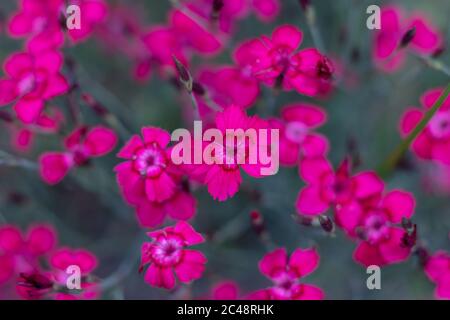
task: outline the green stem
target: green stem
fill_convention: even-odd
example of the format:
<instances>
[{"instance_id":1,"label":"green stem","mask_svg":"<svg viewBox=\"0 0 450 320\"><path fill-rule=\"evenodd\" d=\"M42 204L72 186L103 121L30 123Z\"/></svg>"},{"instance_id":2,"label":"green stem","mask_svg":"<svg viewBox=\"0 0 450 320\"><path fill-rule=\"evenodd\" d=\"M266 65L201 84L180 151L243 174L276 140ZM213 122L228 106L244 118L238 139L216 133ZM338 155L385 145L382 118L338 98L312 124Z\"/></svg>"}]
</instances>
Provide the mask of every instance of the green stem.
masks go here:
<instances>
[{"instance_id":1,"label":"green stem","mask_svg":"<svg viewBox=\"0 0 450 320\"><path fill-rule=\"evenodd\" d=\"M427 125L432 118L442 105L450 93L450 82L438 99L415 128L398 146L379 167L377 171L380 176L384 178L388 176L395 168L404 155L407 151L412 143Z\"/></svg>"},{"instance_id":2,"label":"green stem","mask_svg":"<svg viewBox=\"0 0 450 320\"><path fill-rule=\"evenodd\" d=\"M21 158L8 153L4 151L0 150L0 166L19 167L31 170L37 170L38 167L36 163L27 159Z\"/></svg>"}]
</instances>

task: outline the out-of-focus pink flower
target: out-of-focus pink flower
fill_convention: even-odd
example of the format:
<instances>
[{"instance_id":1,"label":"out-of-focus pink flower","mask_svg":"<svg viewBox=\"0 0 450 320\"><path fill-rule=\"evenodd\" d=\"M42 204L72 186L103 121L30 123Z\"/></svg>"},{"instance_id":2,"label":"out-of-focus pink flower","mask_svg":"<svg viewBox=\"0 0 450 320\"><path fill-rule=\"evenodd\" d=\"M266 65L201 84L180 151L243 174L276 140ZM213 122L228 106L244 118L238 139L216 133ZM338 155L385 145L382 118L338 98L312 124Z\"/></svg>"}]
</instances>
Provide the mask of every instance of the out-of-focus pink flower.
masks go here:
<instances>
[{"instance_id":1,"label":"out-of-focus pink flower","mask_svg":"<svg viewBox=\"0 0 450 320\"><path fill-rule=\"evenodd\" d=\"M240 61L247 61L249 70L253 76L270 86L276 85L280 85L286 90L294 89L303 95L314 96L329 91L331 83L330 82L333 71L333 67L330 60L314 48L306 49L296 52L302 41L303 34L299 29L291 25L281 25L274 30L270 38L266 36L246 41L238 47L235 56Z\"/></svg>"},{"instance_id":2,"label":"out-of-focus pink flower","mask_svg":"<svg viewBox=\"0 0 450 320\"><path fill-rule=\"evenodd\" d=\"M297 199L296 206L298 213L302 215L317 215L325 212L332 206L335 210L345 206L353 207L365 202L370 202L379 198L384 188L384 183L374 172L370 171L362 172L352 176L350 172L350 162L346 159L335 172L328 160L323 157L305 158L300 161L299 172L301 177L308 184L300 192Z\"/></svg>"},{"instance_id":3,"label":"out-of-focus pink flower","mask_svg":"<svg viewBox=\"0 0 450 320\"><path fill-rule=\"evenodd\" d=\"M75 43L82 41L86 39L92 34L96 27L104 21L107 16L108 12L108 8L104 0L71 0L70 4L79 6L81 14L81 22L80 29L76 29L68 30L68 34L72 41Z\"/></svg>"},{"instance_id":4,"label":"out-of-focus pink flower","mask_svg":"<svg viewBox=\"0 0 450 320\"><path fill-rule=\"evenodd\" d=\"M438 251L433 255L429 258L425 266L425 272L429 279L434 282L437 286L435 292L436 298L443 299L450 299L450 255L446 252L442 251Z\"/></svg>"},{"instance_id":5,"label":"out-of-focus pink flower","mask_svg":"<svg viewBox=\"0 0 450 320\"><path fill-rule=\"evenodd\" d=\"M450 164L450 97L447 97L443 104L424 129L413 142L411 147L413 151L419 158L427 160L434 160L442 163L448 165ZM437 88L426 91L421 97L422 108L412 108L408 109L401 119L400 130L402 135L406 136L414 130L414 129L423 118L425 114L434 104L443 92L443 88Z\"/></svg>"},{"instance_id":6,"label":"out-of-focus pink flower","mask_svg":"<svg viewBox=\"0 0 450 320\"><path fill-rule=\"evenodd\" d=\"M105 46L108 52L117 52L127 57L133 64L132 74L137 81L147 81L151 74L153 60L142 39L145 28L140 18L140 14L134 8L121 5L115 5L109 8L108 18L96 28L98 37Z\"/></svg>"},{"instance_id":7,"label":"out-of-focus pink flower","mask_svg":"<svg viewBox=\"0 0 450 320\"><path fill-rule=\"evenodd\" d=\"M354 253L354 259L365 266L374 265L382 266L388 264L397 263L405 260L409 255L412 249L408 246L405 246L402 241L406 231L399 226L404 218L408 219L413 215L415 206L415 198L409 193L399 190L395 190L388 193L375 205L369 205L365 207L357 202L349 206L344 206L336 212L336 222L341 227L352 237L357 237L363 240L359 244Z\"/></svg>"},{"instance_id":8,"label":"out-of-focus pink flower","mask_svg":"<svg viewBox=\"0 0 450 320\"><path fill-rule=\"evenodd\" d=\"M422 179L424 188L429 192L438 194L443 195L450 195L450 165L445 165L438 162L436 163L430 163L430 165L425 167L424 173Z\"/></svg>"},{"instance_id":9,"label":"out-of-focus pink flower","mask_svg":"<svg viewBox=\"0 0 450 320\"><path fill-rule=\"evenodd\" d=\"M231 66L224 66L219 68L202 70L197 80L205 87L209 98L213 99L215 103L223 108L232 104L245 108L247 108L254 104L260 93L258 81L250 74L244 71L246 70ZM204 103L208 103L206 100Z\"/></svg>"},{"instance_id":10,"label":"out-of-focus pink flower","mask_svg":"<svg viewBox=\"0 0 450 320\"><path fill-rule=\"evenodd\" d=\"M190 0L185 3L186 7L187 8L204 19L212 21L217 20L220 30L226 33L231 33L235 31L234 25L236 21L247 17L252 11L256 13L257 17L264 22L270 22L277 16L280 10L280 4L278 0L228 0L224 1L210 0Z\"/></svg>"},{"instance_id":11,"label":"out-of-focus pink flower","mask_svg":"<svg viewBox=\"0 0 450 320\"><path fill-rule=\"evenodd\" d=\"M63 115L58 109L54 109L52 114L41 113L37 119L34 124L16 126L14 124L10 126L11 138L11 144L14 149L20 152L28 152L32 147L36 133L52 134L58 131L63 120Z\"/></svg>"},{"instance_id":12,"label":"out-of-focus pink flower","mask_svg":"<svg viewBox=\"0 0 450 320\"><path fill-rule=\"evenodd\" d=\"M196 211L197 202L190 192L184 189L180 182L178 184L174 193L171 197L161 202L157 202L143 201L136 206L136 211L138 219L141 225L145 227L154 227L159 225L164 222L164 219L168 216L173 219L178 220L187 220L193 217Z\"/></svg>"},{"instance_id":13,"label":"out-of-focus pink flower","mask_svg":"<svg viewBox=\"0 0 450 320\"><path fill-rule=\"evenodd\" d=\"M81 275L81 291L75 294L73 293L66 293L62 292L56 293L54 298L57 300L76 300L81 299L86 300L98 298L99 292L99 287L87 277L96 269L98 262L96 256L88 250L80 249L61 248L54 252L50 259L50 264L53 269L53 276L56 282L65 287L68 278L70 274L66 272L70 266L76 266L79 268Z\"/></svg>"},{"instance_id":14,"label":"out-of-focus pink flower","mask_svg":"<svg viewBox=\"0 0 450 320\"><path fill-rule=\"evenodd\" d=\"M212 294L211 299L214 300L237 300L239 297L239 287L235 282L231 281L224 281L215 285L212 290Z\"/></svg>"},{"instance_id":15,"label":"out-of-focus pink flower","mask_svg":"<svg viewBox=\"0 0 450 320\"><path fill-rule=\"evenodd\" d=\"M27 233L24 236L19 229L12 225L5 225L0 228L0 284L10 280L13 276L17 276L23 273L32 273L39 268L39 257L46 255L56 246L56 234L53 228L47 225L37 225L30 227Z\"/></svg>"},{"instance_id":16,"label":"out-of-focus pink flower","mask_svg":"<svg viewBox=\"0 0 450 320\"><path fill-rule=\"evenodd\" d=\"M58 52L54 51L49 51L34 55L27 53L15 53L8 57L4 64L4 70L7 77L0 80L0 106L6 105L15 102L14 109L17 115L18 119L27 124L35 122L39 117L44 107L45 102L68 91L69 87L68 83L64 76L60 73L63 61L62 55Z\"/></svg>"},{"instance_id":17,"label":"out-of-focus pink flower","mask_svg":"<svg viewBox=\"0 0 450 320\"><path fill-rule=\"evenodd\" d=\"M206 257L199 251L187 249L187 247L205 242L203 236L195 231L188 223L181 221L174 226L165 228L160 230L147 233L154 241L150 242L144 243L141 250L142 254L141 259L141 269L148 264L149 266L145 273L145 281L152 286L171 289L175 286L175 274L180 282L187 283L200 278L205 270Z\"/></svg>"},{"instance_id":18,"label":"out-of-focus pink flower","mask_svg":"<svg viewBox=\"0 0 450 320\"><path fill-rule=\"evenodd\" d=\"M260 261L259 266L260 272L267 277L274 283L273 287L252 293L248 298L259 300L321 300L325 297L323 291L319 288L312 285L300 283L300 280L314 271L317 267L319 263L319 255L315 249L296 249L288 259L285 248L279 248L268 254Z\"/></svg>"},{"instance_id":19,"label":"out-of-focus pink flower","mask_svg":"<svg viewBox=\"0 0 450 320\"><path fill-rule=\"evenodd\" d=\"M196 21L185 13L179 10L171 10L169 17L169 26L161 26L155 27L147 34L142 37L150 52L151 56L159 62L163 66L174 66L173 56L176 56L183 64L187 65L192 51L208 56L216 54L222 49L222 44L219 39Z\"/></svg>"},{"instance_id":20,"label":"out-of-focus pink flower","mask_svg":"<svg viewBox=\"0 0 450 320\"><path fill-rule=\"evenodd\" d=\"M328 140L322 135L311 131L317 128L325 123L327 118L325 111L318 106L306 103L296 103L284 107L281 112L281 120L277 119L271 119L270 122L271 127L276 128L280 130L280 164L288 166L298 165L300 157L314 157L325 156L329 147Z\"/></svg>"},{"instance_id":21,"label":"out-of-focus pink flower","mask_svg":"<svg viewBox=\"0 0 450 320\"><path fill-rule=\"evenodd\" d=\"M42 179L47 183L52 185L58 183L64 178L71 168L86 165L91 158L99 157L107 154L114 148L117 142L117 135L111 129L99 126L90 129L84 126L78 128L65 138L64 145L67 151L63 152L46 152L41 155L39 159L40 174Z\"/></svg>"},{"instance_id":22,"label":"out-of-focus pink flower","mask_svg":"<svg viewBox=\"0 0 450 320\"><path fill-rule=\"evenodd\" d=\"M65 20L66 12L66 3L62 0L42 0L38 1L32 0L22 0L18 11L11 18L8 26L9 34L13 37L26 37L28 40L27 45L27 49L35 53L50 49L58 49L64 44L64 33L63 24ZM107 6L103 0L74 0L69 3L80 7L81 21L80 29L67 30L67 33L73 42L78 42L86 39L93 31L95 26L105 19L107 12Z\"/></svg>"},{"instance_id":23,"label":"out-of-focus pink flower","mask_svg":"<svg viewBox=\"0 0 450 320\"><path fill-rule=\"evenodd\" d=\"M415 13L408 19L404 19L404 14L400 8L396 6L384 6L381 11L381 29L375 33L373 44L373 56L376 66L382 70L388 72L392 72L398 69L403 65L405 58L405 52L399 49L400 44L403 37L408 30L415 28L415 34L408 46L413 50L420 54L431 54L442 46L442 36L428 19L420 13Z\"/></svg>"}]
</instances>

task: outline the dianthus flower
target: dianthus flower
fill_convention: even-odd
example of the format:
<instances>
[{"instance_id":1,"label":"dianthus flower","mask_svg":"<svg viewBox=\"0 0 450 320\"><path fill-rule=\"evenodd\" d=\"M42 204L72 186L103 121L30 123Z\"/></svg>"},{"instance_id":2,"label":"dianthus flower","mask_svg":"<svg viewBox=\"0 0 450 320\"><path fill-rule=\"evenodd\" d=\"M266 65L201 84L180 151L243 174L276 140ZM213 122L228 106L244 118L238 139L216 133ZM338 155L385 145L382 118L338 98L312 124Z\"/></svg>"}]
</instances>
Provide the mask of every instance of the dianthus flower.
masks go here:
<instances>
[{"instance_id":1,"label":"dianthus flower","mask_svg":"<svg viewBox=\"0 0 450 320\"><path fill-rule=\"evenodd\" d=\"M442 36L428 19L421 13L415 13L406 20L402 11L399 7L393 6L386 6L381 9L381 29L375 32L373 43L373 57L376 65L382 70L389 72L397 70L404 64L405 58L405 51L399 50L401 45L402 39L409 30L415 27L414 35L407 47L420 54L431 54L442 46Z\"/></svg>"},{"instance_id":2,"label":"dianthus flower","mask_svg":"<svg viewBox=\"0 0 450 320\"><path fill-rule=\"evenodd\" d=\"M248 298L259 300L321 300L325 297L323 291L319 288L312 285L300 283L300 280L314 271L317 267L319 263L319 256L315 249L296 249L288 259L285 248L279 248L269 253L260 261L259 266L260 272L267 277L273 282L273 286L269 288L252 293Z\"/></svg>"},{"instance_id":3,"label":"dianthus flower","mask_svg":"<svg viewBox=\"0 0 450 320\"><path fill-rule=\"evenodd\" d=\"M300 175L307 184L300 192L297 199L296 206L298 213L304 215L317 215L325 212L331 207L335 209L339 209L344 206L351 206L365 202L370 202L380 197L384 187L383 181L377 176L375 172L369 171L361 172L352 176L350 170L350 164L348 160L344 161L335 172L328 160L323 157L307 158L301 160L300 165Z\"/></svg>"},{"instance_id":4,"label":"dianthus flower","mask_svg":"<svg viewBox=\"0 0 450 320\"><path fill-rule=\"evenodd\" d=\"M24 52L14 53L5 60L4 69L6 77L0 80L0 106L6 105L14 102L14 109L17 115L18 119L25 123L32 123L36 121L40 115L44 107L45 102L57 96L62 95L68 92L69 88L68 82L60 72L63 62L63 57L59 52L53 51L47 51L34 55Z\"/></svg>"},{"instance_id":5,"label":"dianthus flower","mask_svg":"<svg viewBox=\"0 0 450 320\"><path fill-rule=\"evenodd\" d=\"M90 129L84 126L78 128L74 131L64 140L65 152L46 152L41 155L39 159L39 165L41 178L48 184L57 184L64 178L71 168L82 166L88 164L91 158L99 157L107 154L114 148L117 142L117 135L111 129L100 126L97 126Z\"/></svg>"},{"instance_id":6,"label":"dianthus flower","mask_svg":"<svg viewBox=\"0 0 450 320\"><path fill-rule=\"evenodd\" d=\"M240 61L248 61L247 69L256 78L270 86L276 85L280 85L286 90L294 89L303 95L314 96L328 90L333 72L333 67L330 60L313 47L296 52L303 39L303 34L297 27L290 25L283 25L276 28L273 32L270 38L266 36L246 41L237 48L235 56Z\"/></svg>"},{"instance_id":7,"label":"dianthus flower","mask_svg":"<svg viewBox=\"0 0 450 320\"><path fill-rule=\"evenodd\" d=\"M419 158L427 160L435 160L444 164L450 165L450 97L447 97L443 104L429 122L427 126L421 132L411 145L412 150ZM423 118L425 114L434 104L442 93L443 88L437 88L426 91L421 97L422 108L411 108L406 111L401 120L400 128L402 136L406 136L414 130L414 129Z\"/></svg>"},{"instance_id":8,"label":"dianthus flower","mask_svg":"<svg viewBox=\"0 0 450 320\"><path fill-rule=\"evenodd\" d=\"M326 155L329 147L327 138L312 131L325 123L327 117L325 111L319 107L308 103L294 103L283 108L281 112L281 119L271 119L270 122L271 127L276 128L280 130L280 164L288 166L297 165L301 157L317 157Z\"/></svg>"},{"instance_id":9,"label":"dianthus flower","mask_svg":"<svg viewBox=\"0 0 450 320\"><path fill-rule=\"evenodd\" d=\"M200 278L205 270L206 257L199 251L187 249L187 247L205 242L203 236L195 231L188 223L181 221L174 226L165 228L160 230L147 233L154 241L144 243L141 250L141 269L148 264L149 266L145 273L145 281L152 286L160 287L168 289L172 289L175 285L175 274L180 282L187 283Z\"/></svg>"}]
</instances>

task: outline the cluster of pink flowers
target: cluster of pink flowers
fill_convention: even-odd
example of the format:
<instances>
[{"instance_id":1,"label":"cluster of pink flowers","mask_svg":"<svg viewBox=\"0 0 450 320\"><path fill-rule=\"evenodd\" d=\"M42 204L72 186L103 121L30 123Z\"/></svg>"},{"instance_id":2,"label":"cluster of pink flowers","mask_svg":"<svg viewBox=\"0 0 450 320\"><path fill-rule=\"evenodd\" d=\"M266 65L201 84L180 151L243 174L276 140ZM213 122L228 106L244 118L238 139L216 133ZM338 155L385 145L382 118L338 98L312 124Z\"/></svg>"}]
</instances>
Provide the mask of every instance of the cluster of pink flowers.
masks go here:
<instances>
[{"instance_id":1,"label":"cluster of pink flowers","mask_svg":"<svg viewBox=\"0 0 450 320\"><path fill-rule=\"evenodd\" d=\"M412 194L399 190L395 190L385 193L383 181L373 171L366 171L351 175L351 162L346 159L334 172L328 160L322 157L302 160L300 166L300 175L307 184L299 193L296 206L299 214L309 216L317 216L325 213L331 208L334 212L336 222L351 238L356 239L359 243L354 253L354 259L365 266L374 265L382 266L387 264L400 262L408 258L411 251L411 246L404 243L403 239L409 235L407 230L401 226L403 219L411 219L415 206L415 200Z\"/></svg>"},{"instance_id":2,"label":"cluster of pink flowers","mask_svg":"<svg viewBox=\"0 0 450 320\"><path fill-rule=\"evenodd\" d=\"M51 225L40 224L32 226L24 235L15 225L4 225L0 227L0 283L3 287L0 293L0 299L16 295L25 299L51 298L59 300L76 299L95 299L99 293L98 287L90 275L95 269L97 265L97 259L94 254L84 249L72 249L65 247L57 247L57 234ZM66 286L66 281L68 277L67 268L73 264L80 268L82 279L82 289L75 293L67 293Z\"/></svg>"},{"instance_id":3,"label":"cluster of pink flowers","mask_svg":"<svg viewBox=\"0 0 450 320\"><path fill-rule=\"evenodd\" d=\"M132 62L134 78L139 81L148 80L154 69L159 77L187 90L197 118L226 137L229 129L244 132L253 128L257 133L250 145L270 145L273 141L260 139L260 129L279 131L279 156L282 167L298 167L298 174L304 183L293 206L302 218L336 224L356 246L353 257L358 264L383 266L405 261L416 248L417 229L411 220L415 210L415 196L400 189L389 190L375 171L353 172L352 162L347 158L335 169L329 159L330 146L327 137L317 131L327 122L328 114L321 106L301 100L283 105L278 115L262 118L249 110L260 99L263 88L273 95L287 90L312 98L323 97L332 92L335 72L343 74L344 69L316 48L301 48L304 32L294 25L284 24L274 27L271 34L248 39L228 48L239 21L253 13L264 22L274 21L281 9L281 0L183 0L169 11L166 24L148 26L134 17L136 13L120 4L109 5L103 0L74 0L70 3L80 5L83 16L82 29L68 30L64 26L66 2L62 0L22 0L17 10L7 21L8 36L25 40L22 50L9 55L3 63L4 75L0 80L0 107L12 106L15 118L6 111L0 116L7 124L13 147L20 152L29 150L37 133L58 134L69 132L60 151L44 151L37 160L39 176L46 184L55 185L61 182L71 170L89 165L93 159L111 153L120 142L118 136L120 119L97 106L110 117L98 117L107 124L87 124L76 117L81 105L71 105L72 98L84 97L87 105L95 99L79 85L74 66L63 55L64 49L96 35L109 50L122 54ZM201 278L206 271L207 257L200 251L189 248L207 241L191 224L197 210L197 202L192 190L204 188L215 201L223 202L235 197L243 182L243 172L251 178L263 178L261 171L269 166L258 158L256 163L250 163L249 144L236 144L231 162L225 145L216 145L213 153L203 142L197 152L210 152L211 158L223 160L212 163L175 164L171 153L182 144L171 145L170 133L157 126L144 126L139 134L129 135L117 155L121 162L114 167L117 183L125 202L133 208L140 226L149 230L150 241L142 244L140 271L145 272L144 281L151 286L170 290ZM93 274L99 262L89 250L58 247L55 230L49 225L36 225L24 234L15 225L2 225L0 229L0 284L21 298L94 299L101 295L98 284ZM307 300L325 299L322 288L303 283L303 279L317 269L320 257L316 248L295 249L289 257L286 248L281 247L263 256L258 269L273 284L244 296L236 283L229 281L218 283L208 298L217 299ZM401 8L390 6L383 8L381 14L382 29L374 32L373 57L376 66L384 71L395 71L404 64L407 49L426 57L438 54L443 45L443 38L430 21L418 13L404 20ZM450 96L413 142L411 148L418 158L439 163L447 178L440 181L442 189L450 190ZM450 298L450 256L440 251L426 260L425 273L436 285L437 298ZM444 90L438 87L427 92L421 97L422 108L409 108L401 119L400 128L403 137L408 136L426 116ZM66 290L67 267L79 265L82 276L82 289L76 294ZM204 61L228 50L231 57L231 64L216 65L205 62L195 67L194 56L199 55ZM66 96L75 124L70 127L54 99ZM172 225L163 227L167 218L174 220ZM195 158L194 142L189 157ZM244 164L236 160L244 154Z\"/></svg>"}]
</instances>

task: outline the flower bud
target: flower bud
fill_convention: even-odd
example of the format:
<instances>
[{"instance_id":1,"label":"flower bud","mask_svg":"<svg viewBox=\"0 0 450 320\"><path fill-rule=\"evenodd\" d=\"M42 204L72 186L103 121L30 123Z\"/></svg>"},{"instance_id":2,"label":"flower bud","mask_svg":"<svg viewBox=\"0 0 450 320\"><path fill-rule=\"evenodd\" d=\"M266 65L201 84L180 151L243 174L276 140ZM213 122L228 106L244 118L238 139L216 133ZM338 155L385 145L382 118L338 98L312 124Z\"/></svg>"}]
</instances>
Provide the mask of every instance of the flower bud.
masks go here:
<instances>
[{"instance_id":1,"label":"flower bud","mask_svg":"<svg viewBox=\"0 0 450 320\"><path fill-rule=\"evenodd\" d=\"M193 79L190 73L186 67L174 56L173 55L173 60L175 64L179 77L179 79L189 93L192 93L193 83Z\"/></svg>"},{"instance_id":2,"label":"flower bud","mask_svg":"<svg viewBox=\"0 0 450 320\"><path fill-rule=\"evenodd\" d=\"M331 219L327 216L321 215L319 215L318 220L319 218L319 222L323 230L324 230L329 233L330 232L332 232L334 228L334 224Z\"/></svg>"},{"instance_id":3,"label":"flower bud","mask_svg":"<svg viewBox=\"0 0 450 320\"><path fill-rule=\"evenodd\" d=\"M405 33L402 37L400 43L400 48L404 48L409 45L410 42L414 39L416 32L416 27L412 27L412 28L405 32Z\"/></svg>"}]
</instances>

